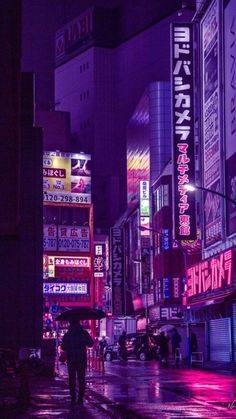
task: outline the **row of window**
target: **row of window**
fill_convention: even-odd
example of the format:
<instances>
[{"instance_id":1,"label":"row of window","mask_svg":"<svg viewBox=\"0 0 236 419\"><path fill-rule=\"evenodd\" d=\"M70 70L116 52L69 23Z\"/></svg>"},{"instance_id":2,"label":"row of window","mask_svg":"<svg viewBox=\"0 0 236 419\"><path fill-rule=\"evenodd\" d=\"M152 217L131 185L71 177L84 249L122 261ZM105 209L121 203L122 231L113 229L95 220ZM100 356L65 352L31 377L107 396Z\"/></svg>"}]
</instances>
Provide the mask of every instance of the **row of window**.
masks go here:
<instances>
[{"instance_id":1,"label":"row of window","mask_svg":"<svg viewBox=\"0 0 236 419\"><path fill-rule=\"evenodd\" d=\"M80 93L80 101L85 100L89 97L89 90L87 90L82 93Z\"/></svg>"},{"instance_id":2,"label":"row of window","mask_svg":"<svg viewBox=\"0 0 236 419\"><path fill-rule=\"evenodd\" d=\"M89 127L90 127L90 121L89 120L85 120L81 122L80 125L80 129L85 129Z\"/></svg>"},{"instance_id":3,"label":"row of window","mask_svg":"<svg viewBox=\"0 0 236 419\"><path fill-rule=\"evenodd\" d=\"M80 73L84 72L89 69L89 63L87 60L87 62L80 65Z\"/></svg>"}]
</instances>

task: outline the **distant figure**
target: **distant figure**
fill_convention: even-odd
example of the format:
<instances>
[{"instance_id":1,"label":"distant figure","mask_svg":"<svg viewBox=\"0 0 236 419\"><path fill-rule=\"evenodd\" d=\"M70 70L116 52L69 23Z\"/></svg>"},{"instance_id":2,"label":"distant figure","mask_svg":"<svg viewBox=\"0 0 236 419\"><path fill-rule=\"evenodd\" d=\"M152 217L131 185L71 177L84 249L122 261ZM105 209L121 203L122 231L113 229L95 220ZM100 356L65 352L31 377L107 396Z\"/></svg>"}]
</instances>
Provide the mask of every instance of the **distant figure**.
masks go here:
<instances>
[{"instance_id":1,"label":"distant figure","mask_svg":"<svg viewBox=\"0 0 236 419\"><path fill-rule=\"evenodd\" d=\"M162 331L159 336L158 342L159 346L160 361L164 366L168 366L169 351L168 338L169 337L165 336L165 333L166 332Z\"/></svg>"},{"instance_id":2,"label":"distant figure","mask_svg":"<svg viewBox=\"0 0 236 419\"><path fill-rule=\"evenodd\" d=\"M126 331L123 331L122 335L120 336L118 341L120 349L119 347L119 353L120 357L124 360L127 360L127 356L126 339Z\"/></svg>"},{"instance_id":3,"label":"distant figure","mask_svg":"<svg viewBox=\"0 0 236 419\"><path fill-rule=\"evenodd\" d=\"M172 353L175 357L176 351L176 349L180 349L180 344L182 340L182 339L176 328L173 328L171 338L172 349Z\"/></svg>"},{"instance_id":4,"label":"distant figure","mask_svg":"<svg viewBox=\"0 0 236 419\"><path fill-rule=\"evenodd\" d=\"M99 355L100 345L99 339L96 337L95 338L93 348L93 350L95 354L95 356L98 356Z\"/></svg>"},{"instance_id":5,"label":"distant figure","mask_svg":"<svg viewBox=\"0 0 236 419\"><path fill-rule=\"evenodd\" d=\"M191 329L190 332L190 343L191 353L193 352L197 352L198 348L197 336L196 335Z\"/></svg>"},{"instance_id":6,"label":"distant figure","mask_svg":"<svg viewBox=\"0 0 236 419\"><path fill-rule=\"evenodd\" d=\"M102 355L104 351L104 349L107 345L107 341L104 335L102 338L102 339L99 344L100 352Z\"/></svg>"},{"instance_id":7,"label":"distant figure","mask_svg":"<svg viewBox=\"0 0 236 419\"><path fill-rule=\"evenodd\" d=\"M85 391L85 375L87 364L87 347L92 347L94 342L88 332L80 325L78 321L70 321L70 325L67 333L64 335L61 346L63 351L65 351L67 356L67 364L69 380L69 386L72 404L76 402L76 374L79 382L78 403L82 405Z\"/></svg>"},{"instance_id":8,"label":"distant figure","mask_svg":"<svg viewBox=\"0 0 236 419\"><path fill-rule=\"evenodd\" d=\"M176 328L173 328L171 337L172 351L173 357L174 355L175 365L177 366L179 365L180 357L180 344L182 340L182 339Z\"/></svg>"}]
</instances>

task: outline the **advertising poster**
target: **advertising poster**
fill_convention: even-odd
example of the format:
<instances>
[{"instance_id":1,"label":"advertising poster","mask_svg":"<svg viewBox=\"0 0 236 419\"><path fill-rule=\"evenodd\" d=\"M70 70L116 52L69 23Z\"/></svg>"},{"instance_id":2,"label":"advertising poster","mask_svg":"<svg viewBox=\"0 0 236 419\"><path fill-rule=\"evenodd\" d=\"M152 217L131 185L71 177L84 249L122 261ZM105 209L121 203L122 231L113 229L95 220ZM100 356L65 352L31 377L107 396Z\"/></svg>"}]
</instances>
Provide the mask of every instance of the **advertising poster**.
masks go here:
<instances>
[{"instance_id":1,"label":"advertising poster","mask_svg":"<svg viewBox=\"0 0 236 419\"><path fill-rule=\"evenodd\" d=\"M57 226L54 224L44 224L43 229L43 250L46 251L53 251L57 250Z\"/></svg>"},{"instance_id":2,"label":"advertising poster","mask_svg":"<svg viewBox=\"0 0 236 419\"><path fill-rule=\"evenodd\" d=\"M78 226L74 226L58 225L58 251L81 252L81 253L90 251L90 232L89 227L83 226L82 227Z\"/></svg>"},{"instance_id":3,"label":"advertising poster","mask_svg":"<svg viewBox=\"0 0 236 419\"><path fill-rule=\"evenodd\" d=\"M43 183L44 205L61 205L68 206L66 205L91 204L91 159L90 155L70 153L65 153L53 151L44 152L43 161Z\"/></svg>"},{"instance_id":4,"label":"advertising poster","mask_svg":"<svg viewBox=\"0 0 236 419\"><path fill-rule=\"evenodd\" d=\"M226 185L226 195L230 197L231 199L236 200L236 0L231 0L225 9L224 16L224 42L225 50L224 48L225 78L225 138L226 160L226 175L225 179ZM230 235L236 232L236 206L230 202L226 200L227 220L227 235Z\"/></svg>"},{"instance_id":5,"label":"advertising poster","mask_svg":"<svg viewBox=\"0 0 236 419\"><path fill-rule=\"evenodd\" d=\"M191 24L180 24L174 23L172 26L172 55L171 60L172 64L171 73L172 84L171 88L172 92L172 138L173 174L173 191L174 213L174 226L175 238L179 240L194 240L196 237L196 221L195 194L189 194L186 189L186 185L190 183L195 183L194 132L194 92L193 57L193 32Z\"/></svg>"},{"instance_id":6,"label":"advertising poster","mask_svg":"<svg viewBox=\"0 0 236 419\"><path fill-rule=\"evenodd\" d=\"M222 171L221 158L221 122L222 116L220 112L221 107L220 91L220 40L219 1L215 0L211 5L207 11L201 23L201 46L202 54L201 58L202 74L202 127L203 149L203 186L209 190L222 192L221 175ZM204 208L205 248L222 239L222 219L221 215L222 207L221 199L209 191L204 194Z\"/></svg>"}]
</instances>

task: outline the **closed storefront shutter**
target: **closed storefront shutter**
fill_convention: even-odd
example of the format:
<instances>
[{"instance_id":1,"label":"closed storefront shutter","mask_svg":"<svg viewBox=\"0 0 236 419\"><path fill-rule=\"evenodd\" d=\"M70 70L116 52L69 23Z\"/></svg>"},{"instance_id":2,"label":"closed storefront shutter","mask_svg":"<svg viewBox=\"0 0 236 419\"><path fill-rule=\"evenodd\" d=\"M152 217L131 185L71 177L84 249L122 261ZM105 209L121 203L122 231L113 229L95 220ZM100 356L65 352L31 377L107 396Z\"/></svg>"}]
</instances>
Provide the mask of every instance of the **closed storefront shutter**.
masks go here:
<instances>
[{"instance_id":1,"label":"closed storefront shutter","mask_svg":"<svg viewBox=\"0 0 236 419\"><path fill-rule=\"evenodd\" d=\"M234 357L233 359L235 363L236 361L236 303L234 303L233 306L233 347L234 353Z\"/></svg>"},{"instance_id":2,"label":"closed storefront shutter","mask_svg":"<svg viewBox=\"0 0 236 419\"><path fill-rule=\"evenodd\" d=\"M210 352L210 360L212 361L231 362L231 331L230 318L221 318L223 319L209 320L209 330Z\"/></svg>"}]
</instances>

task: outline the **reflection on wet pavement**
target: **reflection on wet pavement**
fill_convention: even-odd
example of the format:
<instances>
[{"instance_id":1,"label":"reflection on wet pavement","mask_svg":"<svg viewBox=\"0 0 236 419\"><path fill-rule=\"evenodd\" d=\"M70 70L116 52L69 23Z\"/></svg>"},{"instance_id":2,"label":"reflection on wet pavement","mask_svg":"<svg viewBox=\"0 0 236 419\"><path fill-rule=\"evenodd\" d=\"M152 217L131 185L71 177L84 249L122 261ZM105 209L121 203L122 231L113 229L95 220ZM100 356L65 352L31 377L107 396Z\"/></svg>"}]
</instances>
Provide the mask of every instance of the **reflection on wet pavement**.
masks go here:
<instances>
[{"instance_id":1,"label":"reflection on wet pavement","mask_svg":"<svg viewBox=\"0 0 236 419\"><path fill-rule=\"evenodd\" d=\"M33 383L33 403L27 413L12 417L23 419L47 418L70 419L78 418L85 419L103 419L107 418L118 419L192 419L208 419L213 418L217 419L236 418L236 408L229 408L236 397L236 383L235 377L204 370L193 370L182 368L160 368L157 362L151 362L129 361L128 363L122 362L106 363L104 375L93 370L87 372L87 382L86 399L83 406L71 406L68 388L66 367L62 366L60 372L60 378L40 380Z\"/></svg>"}]
</instances>

